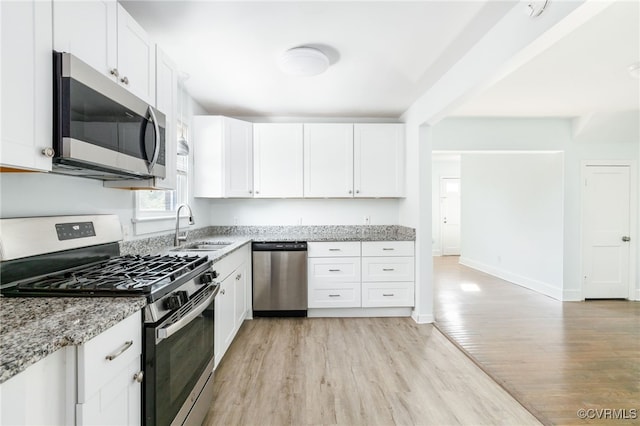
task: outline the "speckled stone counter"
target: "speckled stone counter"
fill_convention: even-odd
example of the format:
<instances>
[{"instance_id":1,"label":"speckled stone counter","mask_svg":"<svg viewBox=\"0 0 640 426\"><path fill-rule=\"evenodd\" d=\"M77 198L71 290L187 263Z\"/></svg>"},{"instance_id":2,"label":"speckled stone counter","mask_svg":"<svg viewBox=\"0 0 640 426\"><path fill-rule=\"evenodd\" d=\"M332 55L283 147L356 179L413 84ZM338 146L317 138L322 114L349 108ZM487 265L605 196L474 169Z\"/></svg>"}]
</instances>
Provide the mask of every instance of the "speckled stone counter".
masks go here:
<instances>
[{"instance_id":1,"label":"speckled stone counter","mask_svg":"<svg viewBox=\"0 0 640 426\"><path fill-rule=\"evenodd\" d=\"M16 298L0 297L0 384L52 353L65 346L82 344L144 307L146 303L145 297L73 298Z\"/></svg>"},{"instance_id":2,"label":"speckled stone counter","mask_svg":"<svg viewBox=\"0 0 640 426\"><path fill-rule=\"evenodd\" d=\"M332 225L328 226L213 226L189 231L187 244L191 242L208 240L225 241L231 241L238 244L219 251L215 260L220 258L246 243L252 241L411 241L415 241L415 229L396 225L369 225L365 226L351 225L339 226ZM120 246L121 254L134 254L165 253L173 246L173 233L162 236L123 242Z\"/></svg>"}]
</instances>

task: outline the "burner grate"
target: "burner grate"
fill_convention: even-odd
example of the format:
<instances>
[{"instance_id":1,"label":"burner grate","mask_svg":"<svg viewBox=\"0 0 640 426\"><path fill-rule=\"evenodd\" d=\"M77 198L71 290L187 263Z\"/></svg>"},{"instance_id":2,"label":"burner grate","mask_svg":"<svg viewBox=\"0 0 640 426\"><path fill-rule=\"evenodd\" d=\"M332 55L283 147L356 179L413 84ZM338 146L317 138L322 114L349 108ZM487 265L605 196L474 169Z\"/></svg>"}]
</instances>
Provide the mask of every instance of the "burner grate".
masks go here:
<instances>
[{"instance_id":1,"label":"burner grate","mask_svg":"<svg viewBox=\"0 0 640 426\"><path fill-rule=\"evenodd\" d=\"M87 266L25 281L18 284L18 289L23 290L57 292L85 292L96 293L103 292L140 293L145 294L150 292L152 286L164 285L173 282L181 276L188 273L207 261L207 257L191 256L174 256L150 255L144 256L128 255L114 258Z\"/></svg>"}]
</instances>

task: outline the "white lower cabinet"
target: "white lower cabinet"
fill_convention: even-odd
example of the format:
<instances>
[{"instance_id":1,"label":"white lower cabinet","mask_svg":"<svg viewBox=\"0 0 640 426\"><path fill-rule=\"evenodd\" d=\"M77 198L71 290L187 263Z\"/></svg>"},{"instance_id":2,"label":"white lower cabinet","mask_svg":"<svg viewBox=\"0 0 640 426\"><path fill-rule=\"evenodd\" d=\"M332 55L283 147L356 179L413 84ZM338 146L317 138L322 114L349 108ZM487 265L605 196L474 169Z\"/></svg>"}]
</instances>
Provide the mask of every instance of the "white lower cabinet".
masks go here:
<instances>
[{"instance_id":1,"label":"white lower cabinet","mask_svg":"<svg viewBox=\"0 0 640 426\"><path fill-rule=\"evenodd\" d=\"M141 409L142 405L141 384L143 379L141 364L142 342L142 324L141 315L139 311L84 344L77 347L77 390L76 423L80 425L101 424L135 425L141 423Z\"/></svg>"},{"instance_id":2,"label":"white lower cabinet","mask_svg":"<svg viewBox=\"0 0 640 426\"><path fill-rule=\"evenodd\" d=\"M49 355L0 385L0 395L1 405L0 424L27 424L50 425L70 424L83 425L137 425L141 423L142 395L141 389L142 373L142 329L141 310L81 345L65 347Z\"/></svg>"},{"instance_id":3,"label":"white lower cabinet","mask_svg":"<svg viewBox=\"0 0 640 426\"><path fill-rule=\"evenodd\" d=\"M214 352L215 366L216 368L233 341L249 312L249 306L248 301L251 291L251 245L247 244L214 263L213 268L219 274L217 279L220 283L220 289L215 300L215 321Z\"/></svg>"},{"instance_id":4,"label":"white lower cabinet","mask_svg":"<svg viewBox=\"0 0 640 426\"><path fill-rule=\"evenodd\" d=\"M414 306L415 277L414 272L414 241L378 241L374 242L308 242L308 309L323 308L405 308Z\"/></svg>"}]
</instances>

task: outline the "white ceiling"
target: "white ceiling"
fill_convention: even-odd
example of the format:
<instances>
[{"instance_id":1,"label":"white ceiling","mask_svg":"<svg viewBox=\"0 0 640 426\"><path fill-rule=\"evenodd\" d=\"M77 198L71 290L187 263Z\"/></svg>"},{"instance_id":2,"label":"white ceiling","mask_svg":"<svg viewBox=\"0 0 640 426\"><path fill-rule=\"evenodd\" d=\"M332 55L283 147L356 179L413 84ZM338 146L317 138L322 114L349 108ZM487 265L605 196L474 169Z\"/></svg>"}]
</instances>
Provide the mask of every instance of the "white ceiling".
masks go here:
<instances>
[{"instance_id":1,"label":"white ceiling","mask_svg":"<svg viewBox=\"0 0 640 426\"><path fill-rule=\"evenodd\" d=\"M448 0L402 1L256 1L120 1L124 6L190 77L185 84L191 95L210 112L235 116L325 117L398 117L472 47L475 42L514 6L515 1L454 1ZM616 2L509 75L475 96L452 114L459 116L550 116L573 117L602 112L640 110L640 80L628 77L627 66L640 60L640 2L636 0ZM294 77L283 74L277 67L277 58L284 50L301 45L317 46L328 54L333 64L325 74L312 77Z\"/></svg>"},{"instance_id":2,"label":"white ceiling","mask_svg":"<svg viewBox=\"0 0 640 426\"><path fill-rule=\"evenodd\" d=\"M457 1L354 1L221 2L211 1L126 1L122 4L190 78L184 83L191 95L210 112L238 116L307 116L398 117L464 53L513 6L513 2ZM312 77L294 77L283 74L277 67L277 57L286 50L299 45L317 46L328 54L333 63L326 73Z\"/></svg>"},{"instance_id":3,"label":"white ceiling","mask_svg":"<svg viewBox=\"0 0 640 426\"><path fill-rule=\"evenodd\" d=\"M524 65L466 103L453 113L458 116L493 116L584 117L592 114L640 110L640 79L631 78L627 69L631 64L640 61L640 1L620 1L614 3L599 14L557 42Z\"/></svg>"}]
</instances>

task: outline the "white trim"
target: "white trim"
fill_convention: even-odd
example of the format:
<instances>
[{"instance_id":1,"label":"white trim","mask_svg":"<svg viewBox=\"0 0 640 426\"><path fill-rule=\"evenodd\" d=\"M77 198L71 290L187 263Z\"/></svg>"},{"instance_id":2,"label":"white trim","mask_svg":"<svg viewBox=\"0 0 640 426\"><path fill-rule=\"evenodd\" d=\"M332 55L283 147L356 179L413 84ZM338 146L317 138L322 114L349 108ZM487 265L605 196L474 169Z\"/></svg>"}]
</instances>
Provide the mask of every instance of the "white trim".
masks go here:
<instances>
[{"instance_id":1,"label":"white trim","mask_svg":"<svg viewBox=\"0 0 640 426\"><path fill-rule=\"evenodd\" d=\"M629 258L629 287L628 296L629 300L640 300L640 283L636 283L637 275L638 240L640 236L638 233L638 173L636 160L583 160L581 163L580 176L581 181L580 200L580 250L579 254L580 274L577 278L580 283L580 300L584 300L584 249L583 245L584 227L584 206L583 202L584 188L582 183L586 177L585 173L586 167L601 166L624 166L629 167L630 191L630 237L631 235Z\"/></svg>"},{"instance_id":2,"label":"white trim","mask_svg":"<svg viewBox=\"0 0 640 426\"><path fill-rule=\"evenodd\" d=\"M418 314L414 309L411 314L411 318L418 324L429 324L435 322L435 319L433 315L422 314Z\"/></svg>"},{"instance_id":3,"label":"white trim","mask_svg":"<svg viewBox=\"0 0 640 426\"><path fill-rule=\"evenodd\" d=\"M311 318L336 317L411 317L411 308L403 308L326 308L308 309L307 316Z\"/></svg>"},{"instance_id":4,"label":"white trim","mask_svg":"<svg viewBox=\"0 0 640 426\"><path fill-rule=\"evenodd\" d=\"M583 301L584 299L582 296L582 291L580 290L563 290L563 297L562 301Z\"/></svg>"},{"instance_id":5,"label":"white trim","mask_svg":"<svg viewBox=\"0 0 640 426\"><path fill-rule=\"evenodd\" d=\"M562 300L563 294L562 289L551 284L540 281L509 272L481 262L461 256L458 262L463 265L489 274L515 284L548 296L558 300Z\"/></svg>"}]
</instances>

